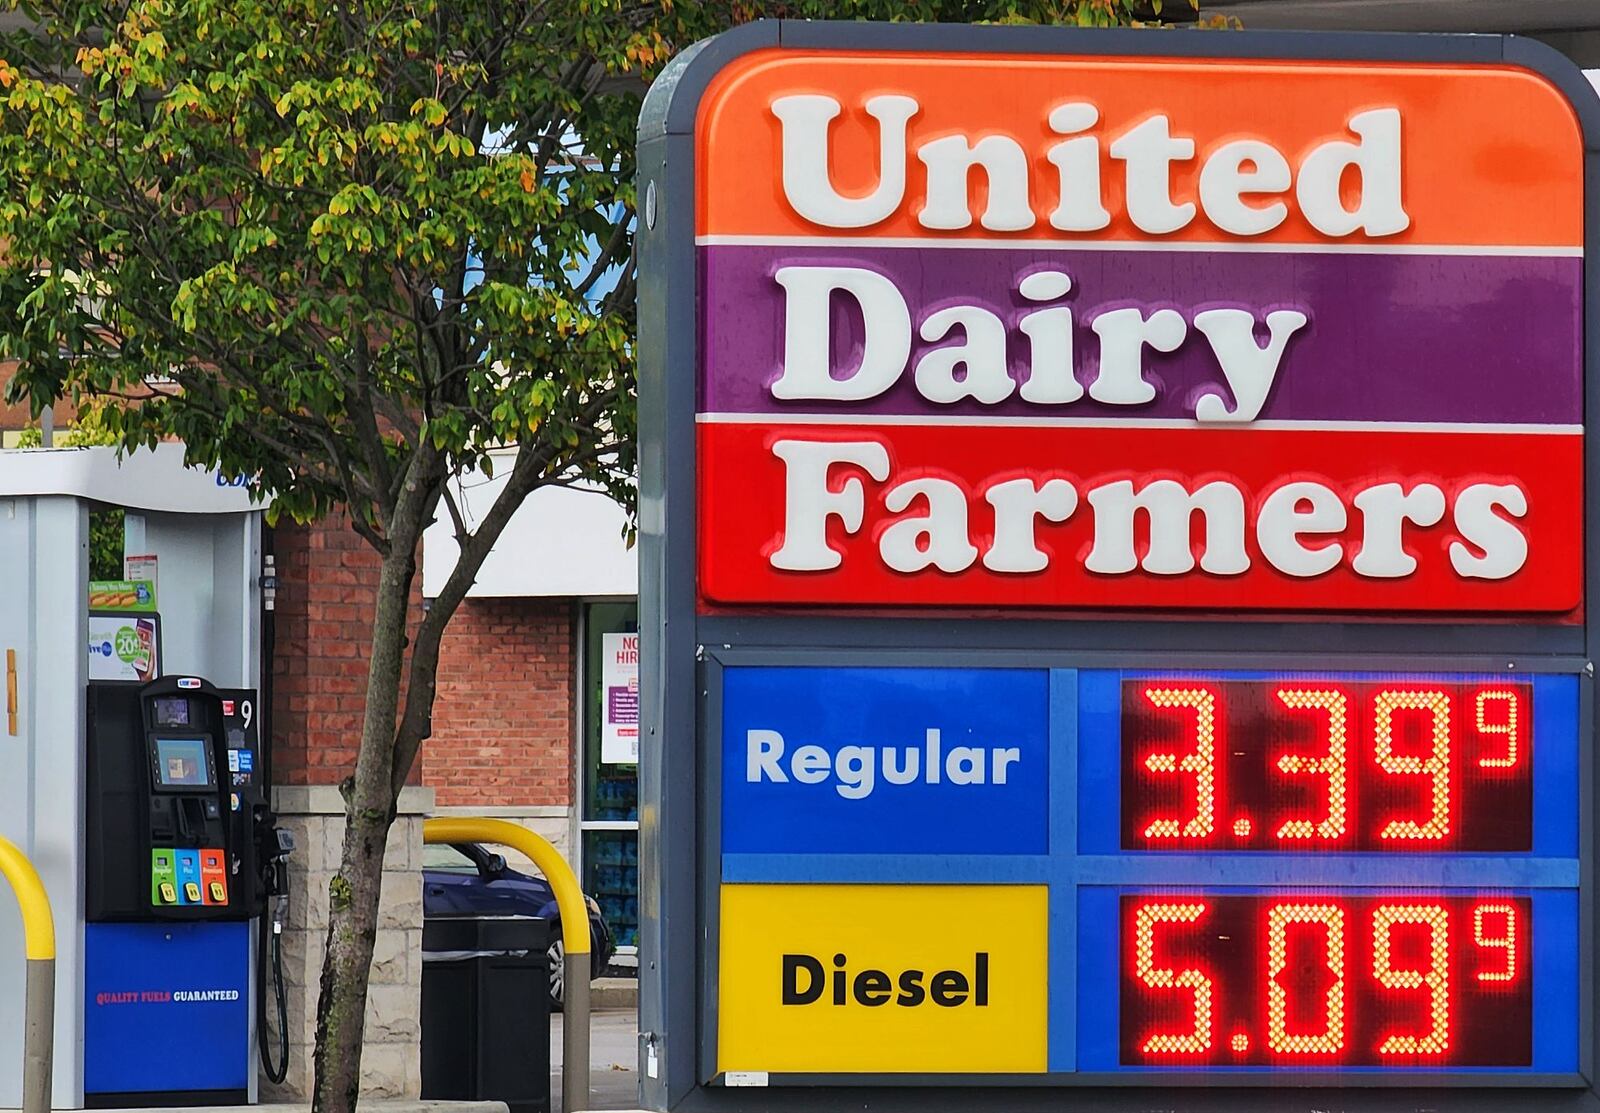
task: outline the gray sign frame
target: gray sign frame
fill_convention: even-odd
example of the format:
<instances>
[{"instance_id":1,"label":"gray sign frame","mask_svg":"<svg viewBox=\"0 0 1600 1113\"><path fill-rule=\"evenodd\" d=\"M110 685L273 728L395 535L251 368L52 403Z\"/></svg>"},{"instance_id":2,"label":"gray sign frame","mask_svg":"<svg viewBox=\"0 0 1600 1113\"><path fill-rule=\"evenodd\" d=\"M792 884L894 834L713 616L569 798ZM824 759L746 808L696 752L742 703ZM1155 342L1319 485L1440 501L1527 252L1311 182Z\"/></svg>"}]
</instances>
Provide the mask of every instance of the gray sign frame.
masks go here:
<instances>
[{"instance_id":1,"label":"gray sign frame","mask_svg":"<svg viewBox=\"0 0 1600 1113\"><path fill-rule=\"evenodd\" d=\"M1600 100L1571 60L1535 41L1509 36L1262 32L1211 33L781 21L748 24L686 49L653 84L641 114L638 153L641 729L640 794L640 1069L643 1102L658 1111L982 1109L1211 1112L1428 1109L1454 1113L1598 1110L1594 866L1596 858L1593 664L1600 614L1590 601L1583 626L1309 618L1230 623L1206 620L940 616L925 609L902 616L772 612L699 615L696 606L696 482L697 312L695 130L700 98L720 69L745 53L768 48L1443 63L1518 66L1541 74L1565 94L1580 122L1584 147L1584 404L1586 419L1600 402ZM730 1087L714 1074L717 897L720 880L718 730L721 671L728 664L877 663L1056 667L1392 669L1579 673L1581 677L1580 738L1580 1066L1580 1075L1533 1078L1447 1072L1378 1082L1304 1073L1256 1077L1004 1075L774 1076L768 1089ZM1585 503L1585 600L1600 582L1600 499ZM1598 476L1596 439L1585 431L1584 475Z\"/></svg>"}]
</instances>

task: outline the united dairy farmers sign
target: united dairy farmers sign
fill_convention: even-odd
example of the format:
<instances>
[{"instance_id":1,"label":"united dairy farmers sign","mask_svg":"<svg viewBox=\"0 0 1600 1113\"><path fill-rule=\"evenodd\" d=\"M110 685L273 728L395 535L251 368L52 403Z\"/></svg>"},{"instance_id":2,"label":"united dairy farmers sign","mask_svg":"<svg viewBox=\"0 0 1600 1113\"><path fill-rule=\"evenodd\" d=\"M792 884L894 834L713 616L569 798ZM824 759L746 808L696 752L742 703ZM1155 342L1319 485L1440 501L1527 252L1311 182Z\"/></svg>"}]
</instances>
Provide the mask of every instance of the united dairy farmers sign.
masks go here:
<instances>
[{"instance_id":1,"label":"united dairy farmers sign","mask_svg":"<svg viewBox=\"0 0 1600 1113\"><path fill-rule=\"evenodd\" d=\"M1571 615L1579 607L1582 565L1582 140L1572 108L1547 80L1518 67L1449 65L762 51L725 66L701 99L697 125L699 596L707 610L756 604Z\"/></svg>"},{"instance_id":2,"label":"united dairy farmers sign","mask_svg":"<svg viewBox=\"0 0 1600 1113\"><path fill-rule=\"evenodd\" d=\"M1488 1086L1516 1086L1518 1109L1593 1099L1581 1002L1595 993L1592 933L1579 931L1593 873L1592 675L1600 624L1585 600L1585 167L1600 149L1600 102L1574 67L1540 46L1494 37L1201 34L785 23L746 26L686 52L651 90L640 129L640 852L642 1089L646 1106L674 1110L971 1108L1094 1110L1310 1109L1329 1102L1379 1111L1426 1100L1460 1113Z\"/></svg>"}]
</instances>

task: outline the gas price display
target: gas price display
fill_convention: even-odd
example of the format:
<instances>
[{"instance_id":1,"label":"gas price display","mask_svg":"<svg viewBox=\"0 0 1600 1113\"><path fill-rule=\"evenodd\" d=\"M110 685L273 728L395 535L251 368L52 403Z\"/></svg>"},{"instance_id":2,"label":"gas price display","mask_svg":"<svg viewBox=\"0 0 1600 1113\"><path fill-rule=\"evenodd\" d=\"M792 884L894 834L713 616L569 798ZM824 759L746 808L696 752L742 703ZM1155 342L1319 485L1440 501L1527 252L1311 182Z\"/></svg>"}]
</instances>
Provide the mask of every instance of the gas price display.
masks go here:
<instances>
[{"instance_id":1,"label":"gas price display","mask_svg":"<svg viewBox=\"0 0 1600 1113\"><path fill-rule=\"evenodd\" d=\"M1444 850L1526 851L1531 847L1534 693L1531 683L1305 679L1134 679L1122 682L1122 847L1155 850L1229 849L1250 850L1423 852Z\"/></svg>"},{"instance_id":2,"label":"gas price display","mask_svg":"<svg viewBox=\"0 0 1600 1113\"><path fill-rule=\"evenodd\" d=\"M1330 893L1228 896L1166 893L1121 898L1121 937L1130 951L1121 996L1120 1050L1123 1063L1381 1066L1519 1066L1531 1061L1533 1004L1528 954L1535 927L1529 900L1510 896L1347 896Z\"/></svg>"},{"instance_id":3,"label":"gas price display","mask_svg":"<svg viewBox=\"0 0 1600 1113\"><path fill-rule=\"evenodd\" d=\"M1574 676L1528 675L1207 672L1186 674L1079 671L1080 851L1109 856L1121 884L1080 889L1080 1024L1101 1021L1079 1066L1128 1071L1536 1072L1573 1065L1578 958L1577 859L1578 687ZM1115 954L1115 979L1098 971ZM1181 854L1177 871L1156 866Z\"/></svg>"}]
</instances>

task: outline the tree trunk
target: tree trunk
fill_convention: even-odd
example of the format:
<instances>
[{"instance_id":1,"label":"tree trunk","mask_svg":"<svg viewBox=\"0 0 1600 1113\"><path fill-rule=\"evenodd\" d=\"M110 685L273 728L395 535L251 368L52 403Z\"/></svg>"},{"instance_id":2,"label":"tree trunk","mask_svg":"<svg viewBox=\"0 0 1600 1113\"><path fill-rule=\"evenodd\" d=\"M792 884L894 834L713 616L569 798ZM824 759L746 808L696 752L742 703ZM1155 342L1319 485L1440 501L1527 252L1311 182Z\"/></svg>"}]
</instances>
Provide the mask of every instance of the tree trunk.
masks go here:
<instances>
[{"instance_id":1,"label":"tree trunk","mask_svg":"<svg viewBox=\"0 0 1600 1113\"><path fill-rule=\"evenodd\" d=\"M346 802L346 824L340 868L329 884L329 919L318 1007L313 1108L318 1113L352 1113L358 1100L366 999L380 905L383 860L388 834L396 814L398 790L393 783L394 744L411 584L415 573L415 547L396 537L382 565L377 595L362 735L354 775L342 785Z\"/></svg>"}]
</instances>

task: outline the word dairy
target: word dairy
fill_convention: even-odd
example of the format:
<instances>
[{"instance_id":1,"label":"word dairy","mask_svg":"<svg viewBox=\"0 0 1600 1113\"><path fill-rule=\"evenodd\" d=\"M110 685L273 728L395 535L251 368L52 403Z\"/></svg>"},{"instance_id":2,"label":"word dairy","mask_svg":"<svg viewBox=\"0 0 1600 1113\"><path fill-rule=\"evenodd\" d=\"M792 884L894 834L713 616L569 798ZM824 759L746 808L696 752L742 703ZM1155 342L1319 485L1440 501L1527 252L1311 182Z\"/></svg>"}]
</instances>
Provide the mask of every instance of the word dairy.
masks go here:
<instances>
[{"instance_id":1,"label":"word dairy","mask_svg":"<svg viewBox=\"0 0 1600 1113\"><path fill-rule=\"evenodd\" d=\"M1008 332L1001 315L976 304L947 305L923 317L916 333L925 342L960 340L926 351L916 360L913 379L917 392L928 401L945 406L968 400L991 406L1018 394L1022 401L1041 406L1067 405L1085 397L1109 405L1142 406L1156 399L1157 388L1145 378L1144 351L1173 352L1189 336L1189 321L1175 309L1114 308L1097 313L1090 324L1099 341L1098 372L1086 390L1074 369L1074 309L1058 302L1073 290L1068 273L1043 269L1026 275L1017 283L1017 294L1040 307L1022 316L1016 325L1030 353L1027 374L1019 389L1008 369ZM869 269L833 266L781 267L773 277L785 290L785 342L782 373L770 390L781 401L863 402L884 393L897 382L910 361L913 327L905 296L888 278ZM1192 314L1193 327L1209 345L1235 402L1231 408L1215 390L1197 398L1193 415L1206 422L1249 422L1257 417L1273 385L1290 338L1309 321L1305 312L1283 308L1265 314L1266 344L1256 342L1257 315L1240 308L1212 308ZM837 295L847 295L860 311L864 337L857 365L843 376L831 364L830 322Z\"/></svg>"},{"instance_id":2,"label":"word dairy","mask_svg":"<svg viewBox=\"0 0 1600 1113\"><path fill-rule=\"evenodd\" d=\"M786 741L779 732L755 728L746 732L746 779L750 784L781 783L821 784L832 778L838 795L847 799L863 799L873 794L881 765L882 781L894 785L950 783L956 785L1007 784L1013 766L1021 760L1021 750L1016 747L991 748L956 745L944 753L939 729L927 729L923 747L907 747L846 745L831 755L824 747L810 744L797 747L785 759Z\"/></svg>"}]
</instances>

